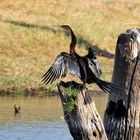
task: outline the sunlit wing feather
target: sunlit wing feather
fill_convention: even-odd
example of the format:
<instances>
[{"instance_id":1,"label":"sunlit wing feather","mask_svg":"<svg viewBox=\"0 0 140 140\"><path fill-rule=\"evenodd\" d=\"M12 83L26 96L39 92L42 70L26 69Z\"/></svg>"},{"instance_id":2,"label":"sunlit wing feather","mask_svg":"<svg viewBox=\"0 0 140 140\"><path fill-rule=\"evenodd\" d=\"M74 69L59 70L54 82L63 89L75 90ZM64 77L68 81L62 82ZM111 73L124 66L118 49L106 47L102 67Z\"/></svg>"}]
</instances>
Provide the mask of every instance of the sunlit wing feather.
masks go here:
<instances>
[{"instance_id":1,"label":"sunlit wing feather","mask_svg":"<svg viewBox=\"0 0 140 140\"><path fill-rule=\"evenodd\" d=\"M98 77L102 74L102 73L100 65L97 59L91 59L87 58L88 62L88 66L97 78Z\"/></svg>"},{"instance_id":2,"label":"sunlit wing feather","mask_svg":"<svg viewBox=\"0 0 140 140\"><path fill-rule=\"evenodd\" d=\"M60 78L62 78L66 76L68 69L69 68L71 74L78 75L76 76L80 77L80 72L79 67L75 58L66 53L62 53L58 55L54 63L53 64L43 76L42 79L43 82L47 84L50 83L51 83L56 80Z\"/></svg>"},{"instance_id":3,"label":"sunlit wing feather","mask_svg":"<svg viewBox=\"0 0 140 140\"><path fill-rule=\"evenodd\" d=\"M81 77L80 74L80 69L78 64L77 63L75 59L70 59L72 58L68 59L68 66L70 70L70 72L72 75L76 75L80 78ZM71 57L71 56L70 55L70 57Z\"/></svg>"},{"instance_id":4,"label":"sunlit wing feather","mask_svg":"<svg viewBox=\"0 0 140 140\"><path fill-rule=\"evenodd\" d=\"M98 60L99 59L92 59L92 61L95 65L96 69L98 71L99 77L102 73L102 71L101 66Z\"/></svg>"}]
</instances>

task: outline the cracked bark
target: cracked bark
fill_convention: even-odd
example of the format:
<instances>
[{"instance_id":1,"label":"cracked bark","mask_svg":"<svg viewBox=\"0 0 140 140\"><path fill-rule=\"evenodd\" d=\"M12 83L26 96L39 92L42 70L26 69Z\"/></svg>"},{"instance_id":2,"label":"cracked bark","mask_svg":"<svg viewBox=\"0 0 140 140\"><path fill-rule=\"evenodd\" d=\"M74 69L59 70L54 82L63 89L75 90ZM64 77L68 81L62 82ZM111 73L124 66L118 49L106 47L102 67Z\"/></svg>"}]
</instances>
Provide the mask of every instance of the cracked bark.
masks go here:
<instances>
[{"instance_id":1,"label":"cracked bark","mask_svg":"<svg viewBox=\"0 0 140 140\"><path fill-rule=\"evenodd\" d=\"M88 91L86 88L75 82L71 81L66 83L62 82L58 85L59 92L63 108L65 121L67 122L70 132L74 140L107 140L107 138L102 121L102 120L97 111L94 103L89 95ZM79 89L78 95L75 97L68 95L64 90L64 88L70 88ZM66 108L66 105L69 98L73 98L76 104L72 110L71 112L68 112Z\"/></svg>"},{"instance_id":2,"label":"cracked bark","mask_svg":"<svg viewBox=\"0 0 140 140\"><path fill-rule=\"evenodd\" d=\"M68 83L61 82L58 86L60 96L63 108L65 121L67 122L70 132L74 139L75 140L108 140L106 139L113 140L140 140L140 29L132 29L125 32L121 34L118 38L116 49L115 61L112 79L113 84L114 83L122 85L122 90L112 90L109 96L107 105L104 117L104 127L102 121L97 111L94 103L91 99L89 95L88 90L75 82L66 82ZM71 96L64 92L64 88L79 89L79 93L76 97ZM67 112L66 105L69 98L72 98L76 103L73 108L71 112ZM104 129L105 126L105 131Z\"/></svg>"},{"instance_id":3,"label":"cracked bark","mask_svg":"<svg viewBox=\"0 0 140 140\"><path fill-rule=\"evenodd\" d=\"M113 90L110 94L108 99L108 103L106 109L106 111L104 117L104 124L107 135L109 140L139 140L140 138L140 30L138 29L130 29L132 30L127 30L126 33L121 34L118 38L117 44L116 47L116 52L114 68L112 80L113 83L116 83L122 85L122 90L120 91ZM115 105L114 109L112 109L112 103Z\"/></svg>"}]
</instances>

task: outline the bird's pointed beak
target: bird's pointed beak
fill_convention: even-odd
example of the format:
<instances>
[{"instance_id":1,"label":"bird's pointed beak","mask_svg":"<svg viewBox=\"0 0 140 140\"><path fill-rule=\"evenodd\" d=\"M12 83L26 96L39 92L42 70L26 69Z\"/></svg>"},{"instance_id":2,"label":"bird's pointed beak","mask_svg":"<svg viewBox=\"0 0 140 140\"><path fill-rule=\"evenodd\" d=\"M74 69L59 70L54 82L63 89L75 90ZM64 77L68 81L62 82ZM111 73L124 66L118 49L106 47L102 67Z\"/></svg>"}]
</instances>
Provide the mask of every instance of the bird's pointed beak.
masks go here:
<instances>
[{"instance_id":1,"label":"bird's pointed beak","mask_svg":"<svg viewBox=\"0 0 140 140\"><path fill-rule=\"evenodd\" d=\"M63 27L62 27L59 25L53 25L54 29L55 27L57 31L62 32Z\"/></svg>"},{"instance_id":2,"label":"bird's pointed beak","mask_svg":"<svg viewBox=\"0 0 140 140\"><path fill-rule=\"evenodd\" d=\"M62 26L58 25L53 25L53 26L58 28L62 28Z\"/></svg>"}]
</instances>

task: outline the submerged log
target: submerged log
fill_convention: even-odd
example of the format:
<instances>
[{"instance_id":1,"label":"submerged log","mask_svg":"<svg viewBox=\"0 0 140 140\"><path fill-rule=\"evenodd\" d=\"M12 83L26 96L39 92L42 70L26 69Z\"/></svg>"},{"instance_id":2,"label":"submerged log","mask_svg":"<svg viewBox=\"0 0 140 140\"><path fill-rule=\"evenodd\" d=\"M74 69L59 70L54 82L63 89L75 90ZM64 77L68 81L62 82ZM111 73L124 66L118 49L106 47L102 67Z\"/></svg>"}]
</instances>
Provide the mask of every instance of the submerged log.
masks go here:
<instances>
[{"instance_id":1,"label":"submerged log","mask_svg":"<svg viewBox=\"0 0 140 140\"><path fill-rule=\"evenodd\" d=\"M59 85L58 86L59 92L63 108L65 121L67 122L70 132L74 139L75 140L107 140L107 138L102 121L102 120L97 111L94 103L89 95L88 90L84 87L77 83L73 81L65 83L61 81Z\"/></svg>"},{"instance_id":2,"label":"submerged log","mask_svg":"<svg viewBox=\"0 0 140 140\"><path fill-rule=\"evenodd\" d=\"M106 110L104 117L104 124L107 135L109 140L140 140L140 29L134 29L130 30L127 30L126 33L122 33L118 38L116 49L115 61L113 74L112 81L114 83L122 85L122 90L120 91L114 90L110 93Z\"/></svg>"}]
</instances>

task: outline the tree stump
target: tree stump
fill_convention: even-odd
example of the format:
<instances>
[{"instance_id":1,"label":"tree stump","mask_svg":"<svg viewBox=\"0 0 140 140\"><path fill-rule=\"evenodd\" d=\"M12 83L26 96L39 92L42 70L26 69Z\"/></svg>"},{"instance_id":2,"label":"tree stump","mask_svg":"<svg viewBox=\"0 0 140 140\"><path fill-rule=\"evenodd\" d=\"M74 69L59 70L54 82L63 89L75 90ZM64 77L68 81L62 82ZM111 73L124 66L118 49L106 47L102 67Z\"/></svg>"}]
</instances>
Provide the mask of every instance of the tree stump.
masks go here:
<instances>
[{"instance_id":1,"label":"tree stump","mask_svg":"<svg viewBox=\"0 0 140 140\"><path fill-rule=\"evenodd\" d=\"M65 83L61 81L59 85L58 86L59 92L63 108L65 121L67 122L70 132L74 139L75 140L107 140L107 138L102 121L102 120L97 111L94 103L89 95L88 90L84 87L77 83L73 81ZM77 94L76 92L76 94L71 93L74 92L71 90L76 89ZM72 107L70 110L69 105L69 104L73 106ZM65 90L65 89L69 89L70 90Z\"/></svg>"},{"instance_id":2,"label":"tree stump","mask_svg":"<svg viewBox=\"0 0 140 140\"><path fill-rule=\"evenodd\" d=\"M104 124L107 135L109 140L140 140L140 29L130 29L132 30L127 30L126 33L122 33L118 38L116 49L115 61L113 73L112 82L118 84L122 85L122 90L120 91L114 90L110 93L106 110L104 117Z\"/></svg>"}]
</instances>

